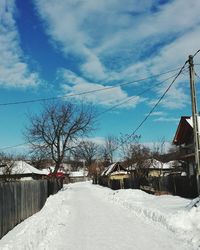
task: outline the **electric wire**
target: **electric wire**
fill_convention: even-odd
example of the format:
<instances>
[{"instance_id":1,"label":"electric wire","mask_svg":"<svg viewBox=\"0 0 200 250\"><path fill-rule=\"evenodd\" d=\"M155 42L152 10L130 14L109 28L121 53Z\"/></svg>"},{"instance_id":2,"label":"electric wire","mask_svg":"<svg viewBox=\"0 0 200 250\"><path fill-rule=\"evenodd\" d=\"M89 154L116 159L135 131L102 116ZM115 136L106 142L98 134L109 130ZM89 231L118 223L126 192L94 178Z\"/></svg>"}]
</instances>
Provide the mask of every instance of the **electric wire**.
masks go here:
<instances>
[{"instance_id":1,"label":"electric wire","mask_svg":"<svg viewBox=\"0 0 200 250\"><path fill-rule=\"evenodd\" d=\"M135 83L144 81L157 77L171 73L176 71L181 68L179 66L178 68L167 71L159 74L139 79L115 85L92 90L82 92L78 93L64 95L55 97L43 98L28 100L12 102L0 103L0 106L2 106L17 105L22 104L33 103L47 101L62 99L67 97L71 97L85 95L93 93L106 91L112 89L129 85Z\"/></svg>"},{"instance_id":2,"label":"electric wire","mask_svg":"<svg viewBox=\"0 0 200 250\"><path fill-rule=\"evenodd\" d=\"M133 136L146 121L151 115L170 89L171 87L183 71L185 68L185 67L189 60L186 60L184 64L180 69L178 73L177 73L172 81L164 92L153 107L150 111L140 123L137 127L118 147L122 145L127 142L127 140ZM113 86L106 88L108 89L115 88L117 87L127 85L136 82L147 80L151 78L160 76L164 74L168 74L169 73L178 70L176 69L169 71L156 75L146 78L136 80L131 82ZM25 103L32 102L37 102L43 100L50 100L54 99L63 98L64 96L60 97L46 98L34 100L25 101L21 102L9 103L1 103L0 106L5 105L9 105ZM15 148L21 146L27 145L30 143L24 143L8 147L0 148L0 151L3 151L8 149ZM77 94L72 94L75 95L80 95L96 92L103 90L105 90L105 88L103 89L101 89L84 92ZM195 57L200 51L200 50L199 50L192 56ZM66 95L69 96L71 95ZM110 111L111 107L109 110Z\"/></svg>"},{"instance_id":3,"label":"electric wire","mask_svg":"<svg viewBox=\"0 0 200 250\"><path fill-rule=\"evenodd\" d=\"M106 113L130 101L135 98L137 97L134 96L133 96L126 98L121 102L101 112L96 116L97 118ZM140 96L149 91L157 86L158 86L169 80L175 76L177 74L173 75L163 80L164 81L159 82L152 86L148 88L137 94L137 96ZM24 146L29 144L31 143L22 143L20 144L19 144L11 146L0 148L0 151L4 151L10 149L19 147Z\"/></svg>"},{"instance_id":4,"label":"electric wire","mask_svg":"<svg viewBox=\"0 0 200 250\"><path fill-rule=\"evenodd\" d=\"M168 78L163 80L164 81L159 82L152 86L148 88L137 94L137 96L133 95L135 96L131 96L127 98L126 98L122 101L103 111L98 114L97 117L98 117L105 114L106 113L113 110L118 107L123 105L124 104L129 102L132 101L132 100L137 98L137 97L142 95L156 87L159 86L165 82L173 78L173 77L177 74L173 75L169 77Z\"/></svg>"},{"instance_id":5,"label":"electric wire","mask_svg":"<svg viewBox=\"0 0 200 250\"><path fill-rule=\"evenodd\" d=\"M117 147L119 147L126 143L131 137L135 135L135 134L146 121L149 118L156 108L160 103L176 80L180 75L183 71L185 67L189 60L186 60L184 64L174 78L167 88L161 96L157 101L153 107L145 117L140 123L134 131L129 135L128 136L126 139L127 140L122 141L122 143ZM196 52L195 54L197 54Z\"/></svg>"}]
</instances>

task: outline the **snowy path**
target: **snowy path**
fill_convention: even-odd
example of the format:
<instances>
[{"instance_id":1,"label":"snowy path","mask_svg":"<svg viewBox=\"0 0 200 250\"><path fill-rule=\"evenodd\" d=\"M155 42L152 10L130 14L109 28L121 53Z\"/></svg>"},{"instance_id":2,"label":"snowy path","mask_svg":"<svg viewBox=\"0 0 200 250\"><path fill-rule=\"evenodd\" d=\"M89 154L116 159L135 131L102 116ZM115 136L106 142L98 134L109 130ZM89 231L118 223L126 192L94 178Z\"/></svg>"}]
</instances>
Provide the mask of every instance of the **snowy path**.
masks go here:
<instances>
[{"instance_id":1,"label":"snowy path","mask_svg":"<svg viewBox=\"0 0 200 250\"><path fill-rule=\"evenodd\" d=\"M103 250L107 250L111 249L115 250L130 249L138 250L151 249L177 249L184 249L183 245L175 239L171 232L155 227L154 225L145 223L138 218L129 213L122 208L99 198L91 187L87 185L75 185L71 191L71 196L75 199L70 199L71 215L68 222L71 226L67 231L67 234L70 240L66 242L66 249L89 250L99 249Z\"/></svg>"},{"instance_id":2,"label":"snowy path","mask_svg":"<svg viewBox=\"0 0 200 250\"><path fill-rule=\"evenodd\" d=\"M186 242L178 240L176 235L158 224L148 221L143 220L118 204L108 200L104 196L104 191L88 183L79 183L70 185L66 190L60 192L56 195L52 196L42 211L28 219L22 223L9 233L0 241L0 249L7 250L7 249L24 250L115 250L140 250L161 250L165 249L169 250L186 250L193 249Z\"/></svg>"}]
</instances>

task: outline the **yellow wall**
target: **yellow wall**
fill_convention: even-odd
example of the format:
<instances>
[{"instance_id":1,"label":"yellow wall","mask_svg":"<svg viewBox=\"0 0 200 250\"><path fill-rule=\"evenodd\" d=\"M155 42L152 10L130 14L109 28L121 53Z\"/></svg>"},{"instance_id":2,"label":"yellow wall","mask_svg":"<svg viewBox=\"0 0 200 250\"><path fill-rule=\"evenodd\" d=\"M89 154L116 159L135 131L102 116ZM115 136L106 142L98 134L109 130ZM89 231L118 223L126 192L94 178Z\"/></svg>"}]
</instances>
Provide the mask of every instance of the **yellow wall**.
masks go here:
<instances>
[{"instance_id":1,"label":"yellow wall","mask_svg":"<svg viewBox=\"0 0 200 250\"><path fill-rule=\"evenodd\" d=\"M130 177L126 174L122 174L124 175L114 175L112 176L111 174L110 179L113 180L120 180Z\"/></svg>"}]
</instances>

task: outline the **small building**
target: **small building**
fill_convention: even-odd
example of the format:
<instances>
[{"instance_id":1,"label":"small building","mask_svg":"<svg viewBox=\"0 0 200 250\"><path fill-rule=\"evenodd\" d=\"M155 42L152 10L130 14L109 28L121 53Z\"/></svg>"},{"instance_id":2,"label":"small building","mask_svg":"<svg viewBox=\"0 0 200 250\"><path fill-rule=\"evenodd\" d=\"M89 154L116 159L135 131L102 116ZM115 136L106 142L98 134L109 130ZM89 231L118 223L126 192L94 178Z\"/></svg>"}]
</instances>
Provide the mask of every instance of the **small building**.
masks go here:
<instances>
[{"instance_id":1,"label":"small building","mask_svg":"<svg viewBox=\"0 0 200 250\"><path fill-rule=\"evenodd\" d=\"M103 185L108 186L114 189L119 189L119 188L123 189L124 188L126 179L130 178L129 177L129 172L118 162L116 162L107 167L101 174L102 184L105 184Z\"/></svg>"},{"instance_id":2,"label":"small building","mask_svg":"<svg viewBox=\"0 0 200 250\"><path fill-rule=\"evenodd\" d=\"M84 181L88 181L89 180L88 173L89 172L82 170L78 170L80 171L71 171L69 174L69 179L70 183L80 182Z\"/></svg>"},{"instance_id":3,"label":"small building","mask_svg":"<svg viewBox=\"0 0 200 250\"><path fill-rule=\"evenodd\" d=\"M148 177L162 177L167 176L174 173L177 173L177 167L179 167L181 166L178 162L172 161L165 163L162 162L155 159L152 159L151 161L151 165L150 165L148 173ZM179 170L180 174L182 173Z\"/></svg>"},{"instance_id":4,"label":"small building","mask_svg":"<svg viewBox=\"0 0 200 250\"><path fill-rule=\"evenodd\" d=\"M173 144L177 146L179 151L179 159L183 161L186 169L187 174L192 177L193 176L195 175L195 162L194 147L194 143L193 124L192 117L186 116L182 116L181 118L173 140ZM198 123L200 129L200 117L198 117Z\"/></svg>"},{"instance_id":5,"label":"small building","mask_svg":"<svg viewBox=\"0 0 200 250\"><path fill-rule=\"evenodd\" d=\"M15 161L5 164L4 165L4 166L0 168L0 179L17 179L24 180L39 179L43 178L47 175L44 172L32 166L26 162L21 160L19 161ZM8 170L10 171L7 171Z\"/></svg>"}]
</instances>

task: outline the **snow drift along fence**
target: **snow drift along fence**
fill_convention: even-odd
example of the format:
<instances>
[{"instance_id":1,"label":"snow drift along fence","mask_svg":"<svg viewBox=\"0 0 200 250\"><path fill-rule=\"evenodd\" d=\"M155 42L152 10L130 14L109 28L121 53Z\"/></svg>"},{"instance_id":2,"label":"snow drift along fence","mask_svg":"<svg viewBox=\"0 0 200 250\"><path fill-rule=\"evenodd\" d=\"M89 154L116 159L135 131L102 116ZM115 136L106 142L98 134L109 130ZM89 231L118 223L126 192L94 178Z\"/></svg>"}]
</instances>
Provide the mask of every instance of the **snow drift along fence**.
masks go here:
<instances>
[{"instance_id":1,"label":"snow drift along fence","mask_svg":"<svg viewBox=\"0 0 200 250\"><path fill-rule=\"evenodd\" d=\"M48 196L55 193L62 188L62 181L52 180L34 180L30 181L24 181L4 182L0 182L0 239L9 231L22 221L40 210L44 205Z\"/></svg>"}]
</instances>

